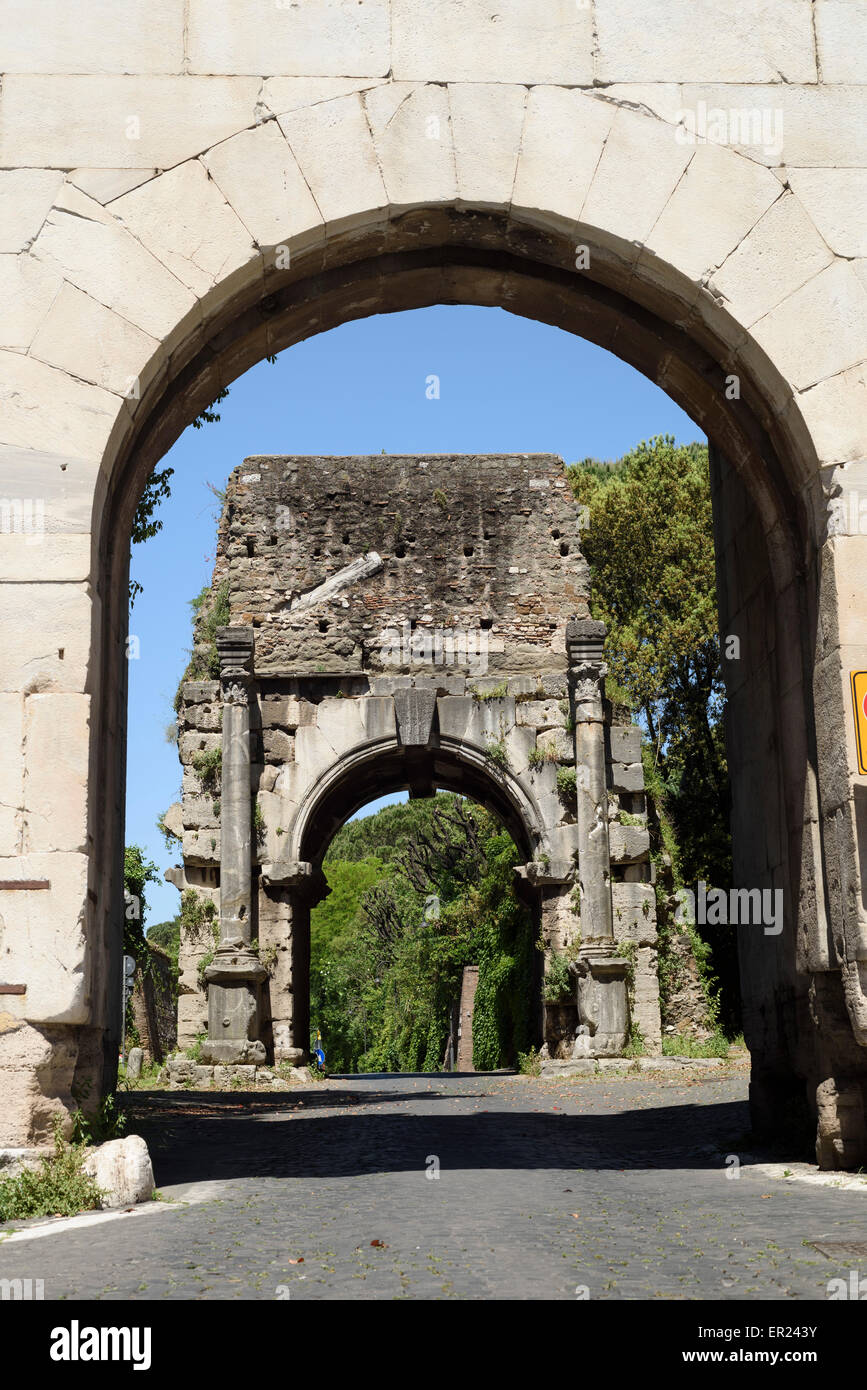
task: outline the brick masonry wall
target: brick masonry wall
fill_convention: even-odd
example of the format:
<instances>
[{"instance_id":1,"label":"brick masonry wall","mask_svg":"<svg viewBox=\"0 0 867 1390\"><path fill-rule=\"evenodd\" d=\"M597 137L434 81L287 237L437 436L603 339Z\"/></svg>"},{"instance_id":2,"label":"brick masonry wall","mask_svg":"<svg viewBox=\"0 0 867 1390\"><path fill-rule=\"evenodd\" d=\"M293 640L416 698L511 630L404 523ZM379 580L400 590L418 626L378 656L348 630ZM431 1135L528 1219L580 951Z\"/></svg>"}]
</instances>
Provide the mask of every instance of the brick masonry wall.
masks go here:
<instances>
[{"instance_id":1,"label":"brick masonry wall","mask_svg":"<svg viewBox=\"0 0 867 1390\"><path fill-rule=\"evenodd\" d=\"M168 956L153 944L149 944L151 971L147 973L138 968L134 978L132 1001L132 1014L146 1062L161 1062L176 1046L178 1034L176 1001L173 986L171 963Z\"/></svg>"},{"instance_id":2,"label":"brick masonry wall","mask_svg":"<svg viewBox=\"0 0 867 1390\"><path fill-rule=\"evenodd\" d=\"M377 670L393 662L394 639L384 633L417 633L416 644L431 630L481 633L491 671L547 670L562 666L563 630L568 617L586 615L590 576L580 549L579 516L560 459L553 455L413 456L249 457L230 477L220 528L214 585L228 581L233 622L252 624L256 630L256 670ZM383 564L317 607L314 620L303 602L316 588L373 551Z\"/></svg>"}]
</instances>

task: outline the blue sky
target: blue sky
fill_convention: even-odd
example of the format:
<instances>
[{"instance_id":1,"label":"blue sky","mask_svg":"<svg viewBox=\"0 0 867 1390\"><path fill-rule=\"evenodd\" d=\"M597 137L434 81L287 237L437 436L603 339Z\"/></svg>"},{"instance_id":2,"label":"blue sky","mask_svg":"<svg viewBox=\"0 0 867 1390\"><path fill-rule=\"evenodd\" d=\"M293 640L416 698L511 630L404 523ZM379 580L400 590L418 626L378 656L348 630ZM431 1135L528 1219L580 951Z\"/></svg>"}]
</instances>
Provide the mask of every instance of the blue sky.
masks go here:
<instances>
[{"instance_id":1,"label":"blue sky","mask_svg":"<svg viewBox=\"0 0 867 1390\"><path fill-rule=\"evenodd\" d=\"M230 471L247 455L264 453L327 454L556 452L568 463L588 457L616 459L642 439L668 432L682 442L705 439L700 429L656 386L606 351L563 331L491 308L439 306L350 323L285 350L274 364L262 362L233 384L217 424L186 430L164 460L174 468L173 495L160 512L164 530L133 552L132 574L144 587L131 613L130 632L139 638L140 657L130 662L126 842L139 844L161 872L178 858L167 851L155 825L156 817L178 798L181 775L175 746L166 740L174 692L187 659L191 630L189 602L211 578L219 506L207 483L222 487ZM163 882L148 886L149 925L175 915L180 904L177 890ZM425 382L432 374L440 377L440 399L428 399Z\"/></svg>"}]
</instances>

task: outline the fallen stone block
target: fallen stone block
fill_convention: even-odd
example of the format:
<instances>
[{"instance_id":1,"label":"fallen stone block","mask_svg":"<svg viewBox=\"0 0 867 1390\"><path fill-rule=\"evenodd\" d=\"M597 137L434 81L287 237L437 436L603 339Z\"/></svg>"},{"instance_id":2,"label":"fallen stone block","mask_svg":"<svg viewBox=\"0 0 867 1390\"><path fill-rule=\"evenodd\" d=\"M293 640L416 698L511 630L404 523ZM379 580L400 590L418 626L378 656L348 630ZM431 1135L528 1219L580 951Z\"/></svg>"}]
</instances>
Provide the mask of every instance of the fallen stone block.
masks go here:
<instances>
[{"instance_id":1,"label":"fallen stone block","mask_svg":"<svg viewBox=\"0 0 867 1390\"><path fill-rule=\"evenodd\" d=\"M152 1166L146 1143L141 1136L131 1135L122 1139L110 1141L97 1147L87 1156L82 1165L83 1171L94 1179L103 1192L101 1203L102 1209L117 1209L148 1201L152 1198L155 1186Z\"/></svg>"}]
</instances>

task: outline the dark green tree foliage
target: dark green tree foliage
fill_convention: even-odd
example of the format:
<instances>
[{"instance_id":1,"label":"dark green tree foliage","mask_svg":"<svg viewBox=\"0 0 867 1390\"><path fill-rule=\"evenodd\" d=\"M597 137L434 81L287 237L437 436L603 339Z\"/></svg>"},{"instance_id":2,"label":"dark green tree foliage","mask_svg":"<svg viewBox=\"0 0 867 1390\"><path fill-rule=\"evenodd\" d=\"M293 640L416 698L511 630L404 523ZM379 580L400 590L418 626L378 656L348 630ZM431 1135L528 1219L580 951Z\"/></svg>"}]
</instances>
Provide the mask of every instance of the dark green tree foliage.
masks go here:
<instances>
[{"instance_id":1,"label":"dark green tree foliage","mask_svg":"<svg viewBox=\"0 0 867 1390\"><path fill-rule=\"evenodd\" d=\"M676 838L683 883L693 886L698 879L723 888L731 883L730 794L722 722L724 690L720 660L711 502L706 445L676 445L672 436L661 436L640 444L613 465L587 460L569 470L576 499L588 508L588 522L582 533L582 549L591 567L593 615L606 621L610 695L625 701L637 715L648 739L658 792ZM738 987L734 928L706 926L700 929L713 949L713 965L722 986L723 1022L736 1026Z\"/></svg>"},{"instance_id":2,"label":"dark green tree foliage","mask_svg":"<svg viewBox=\"0 0 867 1390\"><path fill-rule=\"evenodd\" d=\"M176 915L174 919L154 925L147 930L147 940L161 948L168 956L172 965L173 976L177 979L180 942L180 917Z\"/></svg>"},{"instance_id":3,"label":"dark green tree foliage","mask_svg":"<svg viewBox=\"0 0 867 1390\"><path fill-rule=\"evenodd\" d=\"M159 882L160 876L157 867L152 861L145 860L142 849L136 845L125 847L124 874L125 902L124 925L124 952L137 958L143 968L147 968L148 952L145 943L144 925L147 911L146 886L149 882Z\"/></svg>"},{"instance_id":4,"label":"dark green tree foliage","mask_svg":"<svg viewBox=\"0 0 867 1390\"><path fill-rule=\"evenodd\" d=\"M480 975L474 1017L475 1066L488 1069L512 1064L530 1042L533 951L532 918L513 893L512 876L518 853L512 840L489 814L449 794L391 807L343 827L330 846L324 867L332 892L311 914L311 1024L322 1032L329 1070L441 1070L464 965L479 964Z\"/></svg>"}]
</instances>

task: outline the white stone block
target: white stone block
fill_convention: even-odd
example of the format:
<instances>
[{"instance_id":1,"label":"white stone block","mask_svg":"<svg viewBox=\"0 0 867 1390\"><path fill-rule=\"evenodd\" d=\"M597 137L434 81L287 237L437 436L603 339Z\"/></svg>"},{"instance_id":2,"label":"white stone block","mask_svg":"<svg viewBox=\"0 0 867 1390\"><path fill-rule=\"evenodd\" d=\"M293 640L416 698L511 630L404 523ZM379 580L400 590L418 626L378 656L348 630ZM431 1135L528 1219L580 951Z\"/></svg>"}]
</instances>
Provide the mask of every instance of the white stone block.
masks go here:
<instances>
[{"instance_id":1,"label":"white stone block","mask_svg":"<svg viewBox=\"0 0 867 1390\"><path fill-rule=\"evenodd\" d=\"M753 326L752 335L788 381L803 390L860 362L867 356L867 291L850 263L835 262L786 299Z\"/></svg>"},{"instance_id":2,"label":"white stone block","mask_svg":"<svg viewBox=\"0 0 867 1390\"><path fill-rule=\"evenodd\" d=\"M0 252L18 252L26 248L39 232L64 178L60 171L49 169L11 167L0 171ZM20 161L11 150L5 161L13 166ZM2 112L2 94L0 94L0 112Z\"/></svg>"},{"instance_id":3,"label":"white stone block","mask_svg":"<svg viewBox=\"0 0 867 1390\"><path fill-rule=\"evenodd\" d=\"M389 696L372 696L362 700L361 707L365 738L369 740L387 737L396 737L396 720L394 702Z\"/></svg>"},{"instance_id":4,"label":"white stone block","mask_svg":"<svg viewBox=\"0 0 867 1390\"><path fill-rule=\"evenodd\" d=\"M0 313L0 347L25 352L63 283L57 271L25 253L20 255L0 254L0 303L3 307Z\"/></svg>"},{"instance_id":5,"label":"white stone block","mask_svg":"<svg viewBox=\"0 0 867 1390\"><path fill-rule=\"evenodd\" d=\"M439 203L454 203L457 190L447 87L433 85L414 87L410 84L396 83L374 88L365 95L364 101L380 167L392 210L399 213L413 207Z\"/></svg>"},{"instance_id":6,"label":"white stone block","mask_svg":"<svg viewBox=\"0 0 867 1390\"><path fill-rule=\"evenodd\" d=\"M143 169L80 168L72 171L69 177L70 183L103 206L157 175L157 169Z\"/></svg>"},{"instance_id":7,"label":"white stone block","mask_svg":"<svg viewBox=\"0 0 867 1390\"><path fill-rule=\"evenodd\" d=\"M514 186L528 94L523 86L498 83L457 83L450 86L449 93L459 205L508 211Z\"/></svg>"},{"instance_id":8,"label":"white stone block","mask_svg":"<svg viewBox=\"0 0 867 1390\"><path fill-rule=\"evenodd\" d=\"M862 363L821 382L796 397L796 404L803 417L820 459L825 462L843 462L867 459L867 365Z\"/></svg>"},{"instance_id":9,"label":"white stone block","mask_svg":"<svg viewBox=\"0 0 867 1390\"><path fill-rule=\"evenodd\" d=\"M203 158L203 162L220 190L259 247L272 247L292 241L293 245L305 246L324 238L324 229L318 208L277 121L269 121L262 125L243 132L211 149Z\"/></svg>"},{"instance_id":10,"label":"white stone block","mask_svg":"<svg viewBox=\"0 0 867 1390\"><path fill-rule=\"evenodd\" d=\"M516 718L519 725L531 726L537 730L541 730L565 727L566 716L558 700L530 700L516 702Z\"/></svg>"},{"instance_id":11,"label":"white stone block","mask_svg":"<svg viewBox=\"0 0 867 1390\"><path fill-rule=\"evenodd\" d=\"M0 726L4 734L0 742L0 848L3 856L16 855L21 849L21 812L23 807L24 765L23 724L24 700L20 694L5 693L0 696Z\"/></svg>"},{"instance_id":12,"label":"white stone block","mask_svg":"<svg viewBox=\"0 0 867 1390\"><path fill-rule=\"evenodd\" d=\"M416 0L392 0L393 74L396 80L468 81L479 82L592 84L593 77L593 27L590 6L577 6L573 0L549 0L541 7L530 0L502 0L494 7L485 0L431 0L420 13Z\"/></svg>"},{"instance_id":13,"label":"white stone block","mask_svg":"<svg viewBox=\"0 0 867 1390\"><path fill-rule=\"evenodd\" d=\"M656 119L622 109L608 112L613 118L609 135L594 171L592 181L581 211L581 220L589 226L603 230L605 240L616 238L625 243L645 243L678 184L692 152L677 143L672 129Z\"/></svg>"},{"instance_id":14,"label":"white stone block","mask_svg":"<svg viewBox=\"0 0 867 1390\"><path fill-rule=\"evenodd\" d=\"M139 396L148 383L160 343L77 288L66 283L60 290L31 345L31 355L86 381L122 395L131 391L136 382Z\"/></svg>"},{"instance_id":15,"label":"white stone block","mask_svg":"<svg viewBox=\"0 0 867 1390\"><path fill-rule=\"evenodd\" d=\"M366 735L361 702L356 699L327 697L319 702L317 709L317 729L330 746L336 756L366 741Z\"/></svg>"},{"instance_id":16,"label":"white stone block","mask_svg":"<svg viewBox=\"0 0 867 1390\"><path fill-rule=\"evenodd\" d=\"M613 822L609 827L609 836L610 858L612 863L621 863L645 858L649 849L649 833L645 828Z\"/></svg>"},{"instance_id":17,"label":"white stone block","mask_svg":"<svg viewBox=\"0 0 867 1390\"><path fill-rule=\"evenodd\" d=\"M695 148L686 171L647 237L647 249L695 281L701 279L707 271L723 261L780 195L780 184L769 171L740 154L719 145L702 145Z\"/></svg>"},{"instance_id":18,"label":"white stone block","mask_svg":"<svg viewBox=\"0 0 867 1390\"><path fill-rule=\"evenodd\" d=\"M563 763L574 763L574 737L567 734L564 728L552 728L540 732L536 739L536 748L550 760Z\"/></svg>"},{"instance_id":19,"label":"white stone block","mask_svg":"<svg viewBox=\"0 0 867 1390\"><path fill-rule=\"evenodd\" d=\"M8 74L0 93L0 165L31 166L169 169L253 123L260 81L257 77L137 76L80 76Z\"/></svg>"},{"instance_id":20,"label":"white stone block","mask_svg":"<svg viewBox=\"0 0 867 1390\"><path fill-rule=\"evenodd\" d=\"M784 194L775 201L713 275L709 289L724 296L727 308L741 324L748 327L828 265L834 258L794 195Z\"/></svg>"},{"instance_id":21,"label":"white stone block","mask_svg":"<svg viewBox=\"0 0 867 1390\"><path fill-rule=\"evenodd\" d=\"M302 4L271 0L247 0L240 8L235 0L189 0L189 56L191 73L226 74L238 73L323 76L384 75L389 71L389 0L305 0Z\"/></svg>"},{"instance_id":22,"label":"white stone block","mask_svg":"<svg viewBox=\"0 0 867 1390\"><path fill-rule=\"evenodd\" d=\"M798 86L790 82L771 86L728 84L697 85L691 80L683 85L682 107L695 113L701 101L707 109L723 111L731 129L731 111L737 113L738 124L742 124L744 113L750 123L765 113L782 122L782 150L767 150L753 139L743 145L734 140L730 148L743 149L749 158L773 167L861 167L864 163L864 136L867 95L863 86Z\"/></svg>"},{"instance_id":23,"label":"white stone block","mask_svg":"<svg viewBox=\"0 0 867 1390\"><path fill-rule=\"evenodd\" d=\"M505 697L474 701L466 737L469 741L484 749L490 742L498 743L505 740L516 724L515 705L514 697Z\"/></svg>"},{"instance_id":24,"label":"white stone block","mask_svg":"<svg viewBox=\"0 0 867 1390\"><path fill-rule=\"evenodd\" d=\"M33 249L33 254L40 260L61 272L66 279L152 336L161 340L167 348L178 325L192 312L197 312L195 297L159 260L109 214L100 222L57 210L50 215Z\"/></svg>"},{"instance_id":25,"label":"white stone block","mask_svg":"<svg viewBox=\"0 0 867 1390\"><path fill-rule=\"evenodd\" d=\"M816 36L822 83L864 83L864 57L867 52L867 3L863 0L818 0L814 7Z\"/></svg>"},{"instance_id":26,"label":"white stone block","mask_svg":"<svg viewBox=\"0 0 867 1390\"><path fill-rule=\"evenodd\" d=\"M198 160L190 160L113 202L112 209L125 226L186 285L200 296L257 254L249 234Z\"/></svg>"},{"instance_id":27,"label":"white stone block","mask_svg":"<svg viewBox=\"0 0 867 1390\"><path fill-rule=\"evenodd\" d=\"M44 582L31 584L20 583L0 585L0 691L82 691L85 687L90 656L91 628L91 602L87 585Z\"/></svg>"},{"instance_id":28,"label":"white stone block","mask_svg":"<svg viewBox=\"0 0 867 1390\"><path fill-rule=\"evenodd\" d=\"M445 696L438 699L437 703L439 728L442 735L455 739L463 740L469 737L469 728L473 717L474 701L470 696Z\"/></svg>"},{"instance_id":29,"label":"white stone block","mask_svg":"<svg viewBox=\"0 0 867 1390\"><path fill-rule=\"evenodd\" d=\"M359 94L352 94L280 117L280 124L325 220L327 232L348 228L372 215L380 219L384 217L388 200L380 172L367 118Z\"/></svg>"},{"instance_id":30,"label":"white stone block","mask_svg":"<svg viewBox=\"0 0 867 1390\"><path fill-rule=\"evenodd\" d=\"M28 987L25 996L8 996L3 1007L15 1016L37 1023L87 1023L90 1018L90 970L83 928L87 908L88 855L60 851L40 854L22 854L13 859L0 860L0 880L26 880L49 881L49 889L0 890L0 922L15 929L4 931L2 943L5 978Z\"/></svg>"},{"instance_id":31,"label":"white stone block","mask_svg":"<svg viewBox=\"0 0 867 1390\"><path fill-rule=\"evenodd\" d=\"M125 0L121 6L113 0L91 0L79 5L70 5L64 0L42 0L36 9L26 0L4 0L3 13L4 35L2 66L4 73L162 73L183 71L184 0Z\"/></svg>"},{"instance_id":32,"label":"white stone block","mask_svg":"<svg viewBox=\"0 0 867 1390\"><path fill-rule=\"evenodd\" d=\"M91 556L91 536L85 533L67 535L46 533L4 532L0 536L0 582L19 583L44 581L46 574L55 582L87 580L90 574ZM0 516L2 516L4 498L0 494Z\"/></svg>"},{"instance_id":33,"label":"white stone block","mask_svg":"<svg viewBox=\"0 0 867 1390\"><path fill-rule=\"evenodd\" d=\"M0 443L57 453L70 458L92 459L101 457L122 404L120 398L98 387L75 380L65 372L19 354L0 351Z\"/></svg>"},{"instance_id":34,"label":"white stone block","mask_svg":"<svg viewBox=\"0 0 867 1390\"><path fill-rule=\"evenodd\" d=\"M746 4L741 0L642 0L639 10L635 0L594 0L594 16L598 39L597 79L606 82L696 81L716 82L816 82L810 0L756 0Z\"/></svg>"},{"instance_id":35,"label":"white stone block","mask_svg":"<svg viewBox=\"0 0 867 1390\"><path fill-rule=\"evenodd\" d=\"M361 92L388 80L387 78L303 77L284 77L276 76L267 78L263 85L257 104L264 111L277 116L355 92Z\"/></svg>"},{"instance_id":36,"label":"white stone block","mask_svg":"<svg viewBox=\"0 0 867 1390\"><path fill-rule=\"evenodd\" d=\"M99 459L82 460L69 453L54 453L0 444L0 524L4 533L0 540L17 545L23 536L26 554L31 550L38 556L48 537L87 536L92 522L94 489L99 475ZM46 572L44 559L40 570L32 574L33 561L21 562L26 566L13 577L20 581L31 579L44 580ZM66 573L62 568L52 575L54 581L83 578L89 571L89 566L85 573ZM60 564L60 553L44 551Z\"/></svg>"},{"instance_id":37,"label":"white stone block","mask_svg":"<svg viewBox=\"0 0 867 1390\"><path fill-rule=\"evenodd\" d=\"M530 754L535 744L535 735L532 729L519 726L515 726L510 730L505 739L509 769L517 776L524 776L528 771Z\"/></svg>"},{"instance_id":38,"label":"white stone block","mask_svg":"<svg viewBox=\"0 0 867 1390\"><path fill-rule=\"evenodd\" d=\"M82 1165L83 1171L94 1178L104 1194L101 1203L102 1209L116 1209L128 1207L151 1200L155 1186L152 1165L145 1140L139 1135L129 1135L123 1138L106 1142L87 1154Z\"/></svg>"},{"instance_id":39,"label":"white stone block","mask_svg":"<svg viewBox=\"0 0 867 1390\"><path fill-rule=\"evenodd\" d=\"M25 849L31 853L65 850L84 853L87 849L87 781L90 747L90 696L82 694L31 694L26 700L24 719L25 749Z\"/></svg>"},{"instance_id":40,"label":"white stone block","mask_svg":"<svg viewBox=\"0 0 867 1390\"><path fill-rule=\"evenodd\" d=\"M286 793L294 800L302 799L297 794L297 782L302 779L309 784L333 765L335 756L333 746L317 726L304 726L296 731L295 764L285 764L278 777L277 790Z\"/></svg>"},{"instance_id":41,"label":"white stone block","mask_svg":"<svg viewBox=\"0 0 867 1390\"><path fill-rule=\"evenodd\" d=\"M786 173L792 189L820 234L833 252L839 256L852 257L867 257L867 168L790 169Z\"/></svg>"},{"instance_id":42,"label":"white stone block","mask_svg":"<svg viewBox=\"0 0 867 1390\"><path fill-rule=\"evenodd\" d=\"M616 113L615 108L579 92L540 86L529 93L512 200L512 213L526 221L545 224L551 214L569 226L578 220Z\"/></svg>"}]
</instances>

